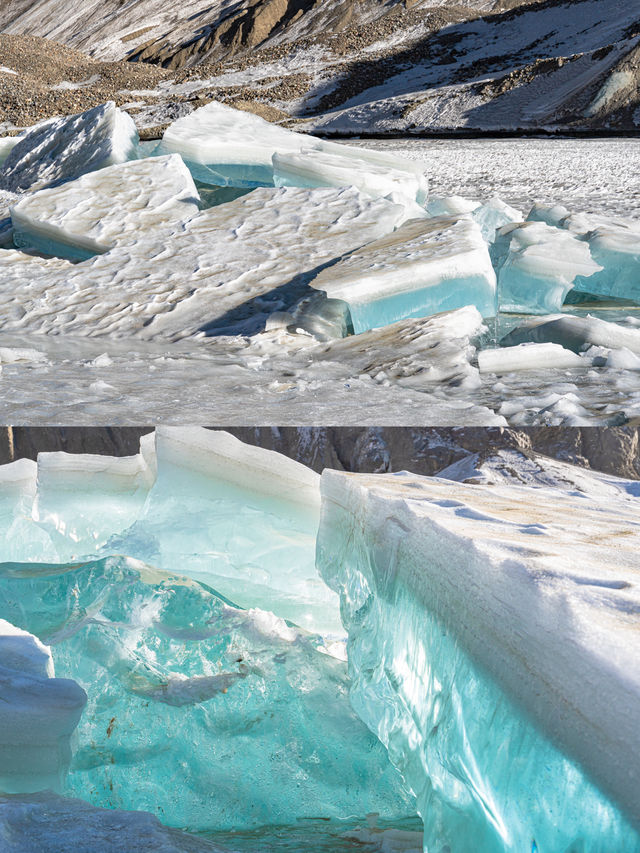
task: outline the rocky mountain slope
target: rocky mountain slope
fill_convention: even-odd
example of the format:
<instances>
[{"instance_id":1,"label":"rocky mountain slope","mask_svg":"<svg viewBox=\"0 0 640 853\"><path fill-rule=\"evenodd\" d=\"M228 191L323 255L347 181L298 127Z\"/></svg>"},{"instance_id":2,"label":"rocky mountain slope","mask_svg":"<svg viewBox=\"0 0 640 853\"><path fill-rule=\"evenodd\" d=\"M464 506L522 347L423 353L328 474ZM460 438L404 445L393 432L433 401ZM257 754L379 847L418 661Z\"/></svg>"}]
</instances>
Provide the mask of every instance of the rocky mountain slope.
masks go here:
<instances>
[{"instance_id":1,"label":"rocky mountain slope","mask_svg":"<svg viewBox=\"0 0 640 853\"><path fill-rule=\"evenodd\" d=\"M628 479L640 479L640 431L637 427L601 428L546 427L514 429L494 428L463 428L453 429L386 427L379 428L329 427L300 428L296 427L273 428L233 427L226 429L246 443L277 451L320 472L325 468L365 473L383 473L409 470L416 474L433 475L473 454L478 454L477 464L501 450L512 450L533 458L537 454ZM36 459L38 452L60 451L118 456L135 455L138 451L140 436L153 431L152 427L0 427L0 465L21 458Z\"/></svg>"},{"instance_id":2,"label":"rocky mountain slope","mask_svg":"<svg viewBox=\"0 0 640 853\"><path fill-rule=\"evenodd\" d=\"M631 131L640 126L640 23L636 0L466 0L452 4L441 0L300 0L188 0L174 7L158 0L89 0L80 4L67 0L11 0L0 9L0 32L49 38L91 56L100 63L125 61L158 65L169 73L161 89L144 89L144 98L174 103L215 99L253 104L275 116L332 134L528 131Z\"/></svg>"}]
</instances>

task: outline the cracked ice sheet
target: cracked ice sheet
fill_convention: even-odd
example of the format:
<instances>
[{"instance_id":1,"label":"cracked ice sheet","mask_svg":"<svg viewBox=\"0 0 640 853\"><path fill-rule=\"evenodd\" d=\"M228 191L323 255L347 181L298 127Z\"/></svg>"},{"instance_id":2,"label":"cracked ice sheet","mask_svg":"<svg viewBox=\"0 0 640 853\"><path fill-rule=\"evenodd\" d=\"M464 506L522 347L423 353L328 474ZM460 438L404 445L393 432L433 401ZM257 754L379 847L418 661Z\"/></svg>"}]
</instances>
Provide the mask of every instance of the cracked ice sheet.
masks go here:
<instances>
[{"instance_id":1,"label":"cracked ice sheet","mask_svg":"<svg viewBox=\"0 0 640 853\"><path fill-rule=\"evenodd\" d=\"M177 339L196 335L215 326L218 332L256 332L268 314L294 303L305 293L306 282L318 269L353 249L392 231L405 215L402 206L361 195L354 188L330 189L259 189L232 202L202 212L188 220L152 230L132 245L122 246L77 265L57 259L32 258L15 251L0 252L0 327L4 331L29 331L52 334Z\"/></svg>"},{"instance_id":2,"label":"cracked ice sheet","mask_svg":"<svg viewBox=\"0 0 640 853\"><path fill-rule=\"evenodd\" d=\"M145 231L187 220L198 212L199 195L189 171L178 154L127 162L86 174L69 183L23 196L11 209L15 245L35 248L44 253L72 259L82 259L105 252L119 244L134 244Z\"/></svg>"},{"instance_id":3,"label":"cracked ice sheet","mask_svg":"<svg viewBox=\"0 0 640 853\"><path fill-rule=\"evenodd\" d=\"M469 399L480 380L477 369L469 363L476 350L469 341L482 329L479 312L470 307L429 319L400 321L396 325L321 345L308 335L291 335L280 329L250 338L223 337L202 341L195 348L186 342L164 345L154 342L111 341L33 335L1 338L7 346L30 343L45 354L47 361L4 365L0 386L3 400L0 412L6 423L16 419L28 407L31 423L60 423L72 417L75 423L95 423L104 418L115 424L161 421L165 423L285 425L314 424L433 425L505 425L506 420Z\"/></svg>"}]
</instances>

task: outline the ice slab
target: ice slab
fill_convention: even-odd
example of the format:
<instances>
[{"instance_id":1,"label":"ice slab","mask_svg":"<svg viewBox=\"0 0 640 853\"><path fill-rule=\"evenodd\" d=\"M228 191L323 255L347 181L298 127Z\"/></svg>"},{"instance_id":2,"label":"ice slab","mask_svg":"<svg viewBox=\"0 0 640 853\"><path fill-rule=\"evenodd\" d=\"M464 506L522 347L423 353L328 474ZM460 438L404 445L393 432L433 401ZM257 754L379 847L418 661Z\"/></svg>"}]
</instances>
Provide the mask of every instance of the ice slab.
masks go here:
<instances>
[{"instance_id":1,"label":"ice slab","mask_svg":"<svg viewBox=\"0 0 640 853\"><path fill-rule=\"evenodd\" d=\"M529 313L549 313L560 310L567 294L579 277L583 280L590 280L594 273L602 269L592 258L587 245L568 232L539 221L528 221L521 224L503 226L497 231L491 254L498 281L498 301L501 311Z\"/></svg>"},{"instance_id":2,"label":"ice slab","mask_svg":"<svg viewBox=\"0 0 640 853\"><path fill-rule=\"evenodd\" d=\"M4 330L15 329L97 336L102 335L174 338L192 336L202 331L256 332L271 312L296 303L317 270L355 248L391 232L404 215L403 207L383 199L370 199L352 188L334 189L263 188L229 203L201 212L187 221L155 228L129 246L118 246L106 253L76 265L56 258L47 260L13 251L0 252L0 322Z\"/></svg>"},{"instance_id":3,"label":"ice slab","mask_svg":"<svg viewBox=\"0 0 640 853\"><path fill-rule=\"evenodd\" d=\"M423 194L419 176L414 173L350 156L345 156L339 152L328 152L321 149L303 148L298 152L276 152L272 158L275 186L317 187L322 186L354 186L362 192L373 197L386 197L401 201L406 206L408 218L419 218L427 216L426 210L417 203Z\"/></svg>"},{"instance_id":4,"label":"ice slab","mask_svg":"<svg viewBox=\"0 0 640 853\"><path fill-rule=\"evenodd\" d=\"M621 491L602 502L601 491L513 485L469 485L411 475L354 475L325 470L322 477L323 502L317 554L321 574L341 595L342 615L349 633L348 650L354 708L388 747L390 756L418 797L418 810L425 822L424 849L474 850L483 853L517 850L639 850L640 788L633 783L640 759L640 735L637 725L640 672L638 668L638 497Z\"/></svg>"},{"instance_id":5,"label":"ice slab","mask_svg":"<svg viewBox=\"0 0 640 853\"><path fill-rule=\"evenodd\" d=\"M21 621L52 643L58 672L74 678L88 690L89 704L78 731L78 747L65 791L97 805L149 811L170 825L204 829L232 829L294 823L297 819L317 815L341 819L373 809L392 819L410 812L409 799L382 746L349 707L346 663L328 654L322 638L299 630L264 609L237 609L210 586L190 580L181 573L199 551L195 540L190 553L174 566L181 571L169 574L130 558L113 557L76 564L5 564L0 567L0 614L19 613ZM176 491L172 524L175 537L185 534L195 502L177 517L184 494ZM245 537L259 537L259 530L245 523Z\"/></svg>"},{"instance_id":6,"label":"ice slab","mask_svg":"<svg viewBox=\"0 0 640 853\"><path fill-rule=\"evenodd\" d=\"M276 453L242 443L227 433L196 428L158 428L155 433L158 474L145 506L130 529L110 539L103 547L103 553L126 553L168 571L182 565L184 573L203 582L243 607L259 606L310 630L342 637L343 631L339 618L337 598L320 579L314 566L314 548L319 512L319 477L311 470Z\"/></svg>"},{"instance_id":7,"label":"ice slab","mask_svg":"<svg viewBox=\"0 0 640 853\"><path fill-rule=\"evenodd\" d=\"M87 700L86 695L79 685L72 680L54 677L54 669L50 650L33 635L0 618L0 791L8 794L33 792L47 789L60 790L71 760L71 737L78 723Z\"/></svg>"},{"instance_id":8,"label":"ice slab","mask_svg":"<svg viewBox=\"0 0 640 853\"><path fill-rule=\"evenodd\" d=\"M10 208L14 232L13 238L15 246L33 248L44 254L54 255L80 261L105 252L119 244L129 245L137 241L145 231L187 220L199 211L199 196L190 173L178 154L127 162L88 173L73 181L25 196Z\"/></svg>"},{"instance_id":9,"label":"ice slab","mask_svg":"<svg viewBox=\"0 0 640 853\"><path fill-rule=\"evenodd\" d=\"M114 102L108 102L80 114L51 120L36 126L22 135L0 169L0 189L16 192L33 191L79 177L86 173L134 158L137 150L138 136L134 122L129 115L116 107Z\"/></svg>"},{"instance_id":10,"label":"ice slab","mask_svg":"<svg viewBox=\"0 0 640 853\"><path fill-rule=\"evenodd\" d=\"M41 531L46 532L51 544L49 559L70 560L90 555L103 547L110 537L128 528L141 511L155 478L142 454L130 457L114 458L106 456L55 452L38 454L37 467L37 493L30 513Z\"/></svg>"},{"instance_id":11,"label":"ice slab","mask_svg":"<svg viewBox=\"0 0 640 853\"><path fill-rule=\"evenodd\" d=\"M566 315L554 315L527 320L518 326L501 339L502 346L511 346L529 342L538 343L554 343L577 353L586 350L593 345L613 350L624 349L640 355L640 329L622 326L618 323L609 322L592 316L581 317Z\"/></svg>"},{"instance_id":12,"label":"ice slab","mask_svg":"<svg viewBox=\"0 0 640 853\"><path fill-rule=\"evenodd\" d=\"M483 237L487 243L493 243L498 229L510 223L522 222L524 218L522 212L509 205L504 202L497 196L493 196L489 201L482 205L473 209L471 213L474 220L480 225Z\"/></svg>"},{"instance_id":13,"label":"ice slab","mask_svg":"<svg viewBox=\"0 0 640 853\"><path fill-rule=\"evenodd\" d=\"M482 206L481 203L477 201L454 195L445 197L439 196L432 196L429 200L426 206L427 213L431 216L435 217L459 215L472 212Z\"/></svg>"},{"instance_id":14,"label":"ice slab","mask_svg":"<svg viewBox=\"0 0 640 853\"><path fill-rule=\"evenodd\" d=\"M354 159L354 169L362 170L362 161L366 161L376 173L379 167L404 173L418 182L417 203L423 205L427 200L428 185L422 164L385 152L362 149L352 146L345 146L288 130L268 122L258 116L214 101L175 121L165 132L158 151L181 153L196 179L206 184L254 187L274 185L274 173L272 159L274 154L291 154L312 148L325 154Z\"/></svg>"},{"instance_id":15,"label":"ice slab","mask_svg":"<svg viewBox=\"0 0 640 853\"><path fill-rule=\"evenodd\" d=\"M52 792L27 795L0 796L0 835L7 845L6 853L41 853L45 851L73 851L77 853L119 853L124 850L139 853L234 853L205 839L163 826L156 817L144 812L128 812L117 809L99 809L81 800L58 796Z\"/></svg>"},{"instance_id":16,"label":"ice slab","mask_svg":"<svg viewBox=\"0 0 640 853\"><path fill-rule=\"evenodd\" d=\"M312 287L325 292L329 299L339 299L348 304L354 331L358 333L376 327L387 325L404 318L426 316L470 305L475 306L485 318L496 314L496 292L495 277L487 249L478 226L466 217L458 218L434 218L407 222L393 233L363 247L320 273L311 283Z\"/></svg>"},{"instance_id":17,"label":"ice slab","mask_svg":"<svg viewBox=\"0 0 640 853\"><path fill-rule=\"evenodd\" d=\"M525 343L514 346L481 350L478 354L478 363L480 372L485 373L489 372L501 374L519 370L564 369L579 367L587 368L591 366L591 362L582 358L570 349L566 349L555 343Z\"/></svg>"},{"instance_id":18,"label":"ice slab","mask_svg":"<svg viewBox=\"0 0 640 853\"><path fill-rule=\"evenodd\" d=\"M528 219L543 221L568 231L588 244L592 259L602 268L591 275L583 273L575 279L575 290L598 296L629 299L640 303L640 221L630 218L578 213L572 213L563 206L546 207L542 205L534 205Z\"/></svg>"}]
</instances>

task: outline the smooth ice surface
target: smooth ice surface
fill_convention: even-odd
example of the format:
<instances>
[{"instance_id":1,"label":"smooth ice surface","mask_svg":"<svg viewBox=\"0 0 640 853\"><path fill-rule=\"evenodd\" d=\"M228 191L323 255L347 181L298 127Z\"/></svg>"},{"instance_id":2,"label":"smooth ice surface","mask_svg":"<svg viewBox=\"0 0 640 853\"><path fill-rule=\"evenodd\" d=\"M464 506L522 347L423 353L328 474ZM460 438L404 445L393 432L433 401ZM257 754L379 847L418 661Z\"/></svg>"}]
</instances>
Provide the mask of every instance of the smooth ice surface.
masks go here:
<instances>
[{"instance_id":1,"label":"smooth ice surface","mask_svg":"<svg viewBox=\"0 0 640 853\"><path fill-rule=\"evenodd\" d=\"M487 249L478 226L467 218L436 218L410 221L399 227L394 233L355 251L337 263L321 272L311 283L314 288L324 291L330 299L340 299L348 304L355 333L386 325L407 317L422 317L473 304L485 318L496 314L495 277Z\"/></svg>"},{"instance_id":2,"label":"smooth ice surface","mask_svg":"<svg viewBox=\"0 0 640 853\"><path fill-rule=\"evenodd\" d=\"M51 652L37 637L0 617L0 793L26 793L48 789L61 790L71 758L71 737L78 723L87 699L85 693L77 683L66 678L55 678Z\"/></svg>"},{"instance_id":3,"label":"smooth ice surface","mask_svg":"<svg viewBox=\"0 0 640 853\"><path fill-rule=\"evenodd\" d=\"M257 331L267 314L300 297L317 269L353 249L392 231L404 217L403 207L382 199L370 199L352 188L334 189L263 188L223 205L202 212L183 222L168 224L145 233L133 244L119 247L75 266L59 259L44 260L14 251L0 252L0 320L4 328L93 336L188 337L215 327L219 332Z\"/></svg>"},{"instance_id":4,"label":"smooth ice surface","mask_svg":"<svg viewBox=\"0 0 640 853\"><path fill-rule=\"evenodd\" d=\"M55 118L36 126L22 135L0 169L0 189L16 192L35 191L135 157L138 140L137 130L130 116L116 107L114 102L108 102L83 113L62 118Z\"/></svg>"},{"instance_id":5,"label":"smooth ice surface","mask_svg":"<svg viewBox=\"0 0 640 853\"><path fill-rule=\"evenodd\" d=\"M506 373L516 370L540 369L545 368L561 369L577 367L587 367L591 364L572 351L554 343L524 343L519 345L493 349L486 349L478 352L478 365L481 372Z\"/></svg>"},{"instance_id":6,"label":"smooth ice surface","mask_svg":"<svg viewBox=\"0 0 640 853\"><path fill-rule=\"evenodd\" d=\"M354 708L389 748L389 754L416 795L425 824L424 850L536 850L639 851L640 839L625 817L640 823L639 786L635 784L640 752L637 712L640 678L638 667L638 484L610 488L603 503L599 474L589 490L557 481L534 489L502 481L491 485L469 485L411 475L352 475L325 470L322 480L323 507L317 553L322 576L341 594L342 615L349 633L348 650Z\"/></svg>"},{"instance_id":7,"label":"smooth ice surface","mask_svg":"<svg viewBox=\"0 0 640 853\"><path fill-rule=\"evenodd\" d=\"M209 841L162 826L155 816L142 812L127 812L115 809L98 809L81 800L58 796L52 792L30 795L0 796L0 836L10 853L42 853L46 851L73 851L77 853L122 853L129 850L138 853L225 853L233 853L230 848L223 848Z\"/></svg>"},{"instance_id":8,"label":"smooth ice surface","mask_svg":"<svg viewBox=\"0 0 640 853\"><path fill-rule=\"evenodd\" d=\"M497 272L498 284L498 302L501 311L543 314L560 310L567 294L579 276L585 279L602 268L591 257L588 246L570 234L541 222L529 221L518 225L506 225L498 230L492 249L492 259Z\"/></svg>"},{"instance_id":9,"label":"smooth ice surface","mask_svg":"<svg viewBox=\"0 0 640 853\"><path fill-rule=\"evenodd\" d=\"M118 244L131 245L138 241L142 234L156 228L182 222L199 211L199 195L190 173L178 155L131 161L86 174L76 180L26 196L10 208L14 234L13 239L16 247L35 247L39 252L77 260L104 253Z\"/></svg>"}]
</instances>

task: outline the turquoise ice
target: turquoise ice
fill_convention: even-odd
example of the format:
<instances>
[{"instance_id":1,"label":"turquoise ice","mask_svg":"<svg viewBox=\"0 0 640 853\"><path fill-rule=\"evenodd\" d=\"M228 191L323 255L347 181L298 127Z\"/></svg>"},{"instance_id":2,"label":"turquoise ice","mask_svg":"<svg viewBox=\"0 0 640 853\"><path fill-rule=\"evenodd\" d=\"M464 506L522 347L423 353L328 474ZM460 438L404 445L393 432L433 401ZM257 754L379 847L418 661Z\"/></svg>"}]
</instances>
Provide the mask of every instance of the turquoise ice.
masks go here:
<instances>
[{"instance_id":1,"label":"turquoise ice","mask_svg":"<svg viewBox=\"0 0 640 853\"><path fill-rule=\"evenodd\" d=\"M238 610L210 587L178 575L170 575L129 558L113 557L80 564L3 564L0 568L0 613L51 644L58 675L73 679L86 690L90 700L78 728L78 745L64 792L103 807L148 810L170 825L194 828L231 828L290 823L305 817L343 818L376 810L389 817L411 814L410 800L382 747L355 714L349 704L346 664L326 653L321 637L302 632L262 609Z\"/></svg>"}]
</instances>

